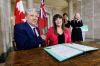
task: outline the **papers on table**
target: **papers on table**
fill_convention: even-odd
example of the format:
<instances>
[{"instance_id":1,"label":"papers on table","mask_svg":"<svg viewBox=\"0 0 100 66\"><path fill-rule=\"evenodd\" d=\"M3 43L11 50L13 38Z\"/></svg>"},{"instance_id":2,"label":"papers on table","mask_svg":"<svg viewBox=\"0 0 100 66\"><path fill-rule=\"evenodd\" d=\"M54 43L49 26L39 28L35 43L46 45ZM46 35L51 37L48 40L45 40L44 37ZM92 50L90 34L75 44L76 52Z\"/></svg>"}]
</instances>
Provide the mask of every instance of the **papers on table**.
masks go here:
<instances>
[{"instance_id":1,"label":"papers on table","mask_svg":"<svg viewBox=\"0 0 100 66\"><path fill-rule=\"evenodd\" d=\"M83 45L72 43L74 44L69 44L63 43L65 44L60 44L52 46L46 47L43 49L52 56L59 61L60 61L60 62L75 56L78 55L79 55L87 51L97 50L98 48L91 47Z\"/></svg>"}]
</instances>

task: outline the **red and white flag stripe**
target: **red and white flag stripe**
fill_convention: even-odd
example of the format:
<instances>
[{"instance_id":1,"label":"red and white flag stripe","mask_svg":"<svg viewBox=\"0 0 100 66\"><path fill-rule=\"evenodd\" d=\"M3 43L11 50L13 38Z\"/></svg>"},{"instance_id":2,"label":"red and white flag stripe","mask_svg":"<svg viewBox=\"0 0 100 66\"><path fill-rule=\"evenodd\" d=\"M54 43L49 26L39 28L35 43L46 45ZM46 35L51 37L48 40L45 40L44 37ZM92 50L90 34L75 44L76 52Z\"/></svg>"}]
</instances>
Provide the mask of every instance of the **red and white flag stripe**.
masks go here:
<instances>
[{"instance_id":1,"label":"red and white flag stripe","mask_svg":"<svg viewBox=\"0 0 100 66\"><path fill-rule=\"evenodd\" d=\"M43 31L42 30L47 24L46 14L44 4L44 0L41 0L40 11L40 13L38 22L38 26L40 30L40 33L43 34Z\"/></svg>"},{"instance_id":2,"label":"red and white flag stripe","mask_svg":"<svg viewBox=\"0 0 100 66\"><path fill-rule=\"evenodd\" d=\"M15 19L15 24L19 24L24 22L25 20L25 13L23 5L23 2L20 0L16 0L15 13L14 11Z\"/></svg>"}]
</instances>

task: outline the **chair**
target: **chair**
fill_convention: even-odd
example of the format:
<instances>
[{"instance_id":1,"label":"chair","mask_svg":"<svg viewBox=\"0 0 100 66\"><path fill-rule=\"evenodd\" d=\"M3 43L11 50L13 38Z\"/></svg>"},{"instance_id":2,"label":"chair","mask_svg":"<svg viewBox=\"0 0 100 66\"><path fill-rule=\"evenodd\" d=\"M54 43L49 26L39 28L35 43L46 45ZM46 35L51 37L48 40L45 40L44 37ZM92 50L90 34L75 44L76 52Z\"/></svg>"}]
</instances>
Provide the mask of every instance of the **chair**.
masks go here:
<instances>
[{"instance_id":1,"label":"chair","mask_svg":"<svg viewBox=\"0 0 100 66\"><path fill-rule=\"evenodd\" d=\"M17 50L16 45L16 43L14 39L12 42L13 46L13 50L16 51Z\"/></svg>"}]
</instances>

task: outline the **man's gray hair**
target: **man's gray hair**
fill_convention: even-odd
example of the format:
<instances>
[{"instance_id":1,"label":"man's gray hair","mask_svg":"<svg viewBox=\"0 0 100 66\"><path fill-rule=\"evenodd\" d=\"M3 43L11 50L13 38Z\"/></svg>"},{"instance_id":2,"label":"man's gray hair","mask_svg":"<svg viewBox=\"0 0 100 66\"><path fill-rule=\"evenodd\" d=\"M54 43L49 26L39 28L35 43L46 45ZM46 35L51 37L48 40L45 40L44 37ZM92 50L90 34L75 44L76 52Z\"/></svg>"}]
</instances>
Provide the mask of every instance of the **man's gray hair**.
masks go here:
<instances>
[{"instance_id":1,"label":"man's gray hair","mask_svg":"<svg viewBox=\"0 0 100 66\"><path fill-rule=\"evenodd\" d=\"M26 17L29 13L33 11L33 12L37 12L35 8L29 8L27 9L26 9L25 13Z\"/></svg>"}]
</instances>

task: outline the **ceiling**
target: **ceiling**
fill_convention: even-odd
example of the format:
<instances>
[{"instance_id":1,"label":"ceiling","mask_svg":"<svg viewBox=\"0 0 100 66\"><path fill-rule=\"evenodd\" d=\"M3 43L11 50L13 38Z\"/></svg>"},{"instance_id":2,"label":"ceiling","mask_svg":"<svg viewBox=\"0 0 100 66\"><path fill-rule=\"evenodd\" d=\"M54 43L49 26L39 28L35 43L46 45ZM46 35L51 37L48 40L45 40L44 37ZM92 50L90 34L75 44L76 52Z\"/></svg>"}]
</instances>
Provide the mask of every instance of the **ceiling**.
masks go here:
<instances>
[{"instance_id":1,"label":"ceiling","mask_svg":"<svg viewBox=\"0 0 100 66\"><path fill-rule=\"evenodd\" d=\"M69 8L68 7L68 0L45 0L45 4L56 8L61 10ZM40 5L41 0L33 0L34 3L39 3ZM76 5L77 1L78 0L72 0L74 1L74 5ZM13 5L14 3L15 5L15 0L11 0ZM26 0L21 0L24 2L26 2ZM76 8L76 6L73 7Z\"/></svg>"},{"instance_id":2,"label":"ceiling","mask_svg":"<svg viewBox=\"0 0 100 66\"><path fill-rule=\"evenodd\" d=\"M61 10L66 8L67 10L68 6L68 0L45 0L45 4L48 5L55 7ZM42 1L40 0L32 0L36 3L40 3ZM74 5L76 5L77 1L78 0L72 0L74 1Z\"/></svg>"},{"instance_id":3,"label":"ceiling","mask_svg":"<svg viewBox=\"0 0 100 66\"><path fill-rule=\"evenodd\" d=\"M45 0L45 4L50 6L55 7L59 9L60 9L64 8L68 6L68 2L65 0ZM35 3L40 3L42 1L40 0L34 0Z\"/></svg>"}]
</instances>

